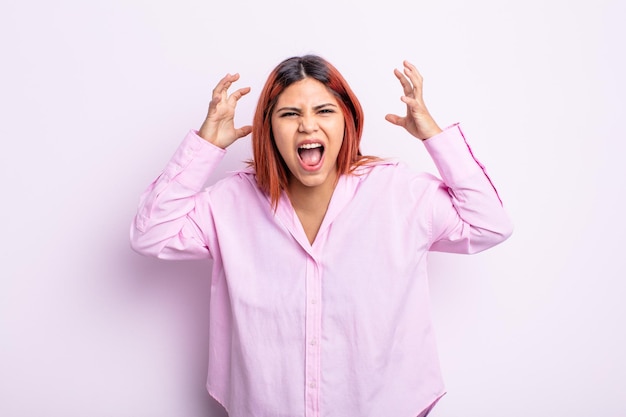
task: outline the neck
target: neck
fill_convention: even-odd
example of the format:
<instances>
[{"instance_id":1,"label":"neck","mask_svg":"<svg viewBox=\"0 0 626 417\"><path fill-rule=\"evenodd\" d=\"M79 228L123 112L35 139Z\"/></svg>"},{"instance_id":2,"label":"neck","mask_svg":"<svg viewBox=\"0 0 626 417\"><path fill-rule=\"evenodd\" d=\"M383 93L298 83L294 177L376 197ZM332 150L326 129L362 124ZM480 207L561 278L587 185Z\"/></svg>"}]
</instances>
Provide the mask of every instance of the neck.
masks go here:
<instances>
[{"instance_id":1,"label":"neck","mask_svg":"<svg viewBox=\"0 0 626 417\"><path fill-rule=\"evenodd\" d=\"M292 178L289 183L287 192L292 205L297 211L312 212L320 213L320 211L325 213L333 193L338 179L338 175L334 175L322 184L313 187L307 186Z\"/></svg>"},{"instance_id":2,"label":"neck","mask_svg":"<svg viewBox=\"0 0 626 417\"><path fill-rule=\"evenodd\" d=\"M335 175L324 183L314 187L308 187L296 180L291 181L287 191L292 205L302 225L310 244L312 245L322 224L337 182L338 177Z\"/></svg>"}]
</instances>

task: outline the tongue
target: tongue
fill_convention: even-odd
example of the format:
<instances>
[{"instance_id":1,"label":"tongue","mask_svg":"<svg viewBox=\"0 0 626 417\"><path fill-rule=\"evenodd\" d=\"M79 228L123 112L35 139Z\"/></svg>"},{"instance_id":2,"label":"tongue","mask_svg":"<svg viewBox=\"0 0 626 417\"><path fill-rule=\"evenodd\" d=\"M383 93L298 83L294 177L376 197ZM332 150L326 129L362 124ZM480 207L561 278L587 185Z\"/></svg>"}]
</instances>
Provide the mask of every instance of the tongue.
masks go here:
<instances>
[{"instance_id":1,"label":"tongue","mask_svg":"<svg viewBox=\"0 0 626 417\"><path fill-rule=\"evenodd\" d=\"M302 161L303 161L305 165L313 166L319 163L322 155L322 147L310 149L304 149L300 151L300 157Z\"/></svg>"}]
</instances>

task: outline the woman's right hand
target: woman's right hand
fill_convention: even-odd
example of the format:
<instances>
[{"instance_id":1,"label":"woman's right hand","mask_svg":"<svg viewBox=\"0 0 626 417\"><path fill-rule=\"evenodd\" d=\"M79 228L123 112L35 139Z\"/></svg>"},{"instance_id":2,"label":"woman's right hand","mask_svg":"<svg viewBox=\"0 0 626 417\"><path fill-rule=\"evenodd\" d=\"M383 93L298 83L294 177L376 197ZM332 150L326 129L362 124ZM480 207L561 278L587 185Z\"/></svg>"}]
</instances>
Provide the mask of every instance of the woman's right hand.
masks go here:
<instances>
[{"instance_id":1,"label":"woman's right hand","mask_svg":"<svg viewBox=\"0 0 626 417\"><path fill-rule=\"evenodd\" d=\"M212 97L206 118L199 131L199 135L204 139L215 145L224 149L230 145L238 139L247 135L252 131L252 126L248 125L238 128L234 128L234 118L236 105L239 99L250 92L250 87L245 87L237 90L229 96L228 91L233 82L239 80L239 74L228 74L222 78L212 92Z\"/></svg>"}]
</instances>

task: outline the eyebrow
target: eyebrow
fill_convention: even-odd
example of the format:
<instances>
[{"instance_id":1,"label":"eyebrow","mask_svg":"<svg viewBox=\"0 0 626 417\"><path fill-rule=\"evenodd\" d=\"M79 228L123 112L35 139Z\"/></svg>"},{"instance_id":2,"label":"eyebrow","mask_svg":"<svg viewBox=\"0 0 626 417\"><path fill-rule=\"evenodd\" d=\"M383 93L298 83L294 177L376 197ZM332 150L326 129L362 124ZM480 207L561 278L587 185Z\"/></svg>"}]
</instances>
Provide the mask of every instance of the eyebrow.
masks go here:
<instances>
[{"instance_id":1,"label":"eyebrow","mask_svg":"<svg viewBox=\"0 0 626 417\"><path fill-rule=\"evenodd\" d=\"M277 108L276 112L285 111L301 111L301 109L296 107L283 107L278 109ZM325 103L323 104L317 105L312 108L315 110L319 110L327 106L338 107L338 106L332 103Z\"/></svg>"}]
</instances>

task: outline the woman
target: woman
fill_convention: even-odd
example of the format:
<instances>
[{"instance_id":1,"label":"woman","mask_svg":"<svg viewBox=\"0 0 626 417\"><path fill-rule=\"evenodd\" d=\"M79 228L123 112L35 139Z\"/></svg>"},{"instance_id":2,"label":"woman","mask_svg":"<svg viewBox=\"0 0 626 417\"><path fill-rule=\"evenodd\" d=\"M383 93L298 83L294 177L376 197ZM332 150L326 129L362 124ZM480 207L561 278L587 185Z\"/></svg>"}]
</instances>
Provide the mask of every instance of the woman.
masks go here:
<instances>
[{"instance_id":1,"label":"woman","mask_svg":"<svg viewBox=\"0 0 626 417\"><path fill-rule=\"evenodd\" d=\"M230 416L280 416L403 417L426 416L444 392L428 305L427 251L475 253L507 239L512 227L493 185L469 149L457 124L440 130L422 100L422 78L414 66L405 61L403 72L394 70L404 92L407 115L386 115L386 119L422 141L434 160L442 180L428 174L414 173L403 165L360 155L359 146L363 124L362 108L345 80L331 64L316 55L286 59L272 71L260 96L252 126L233 127L236 103L250 91L249 87L227 92L240 75L226 75L215 87L206 119L198 132L190 131L165 169L143 195L131 232L132 247L138 252L166 259L212 258L208 392L225 407ZM206 180L230 144L252 132L253 158L249 167L203 190Z\"/></svg>"}]
</instances>

